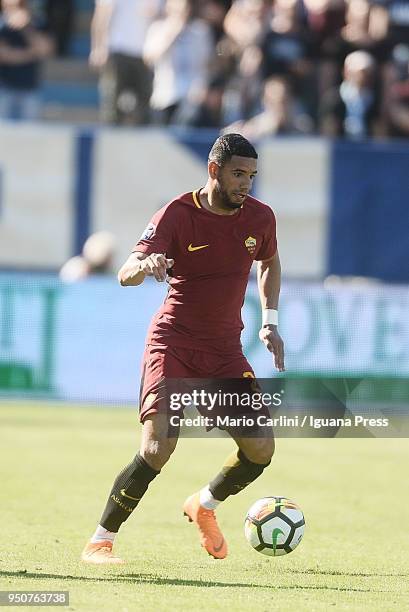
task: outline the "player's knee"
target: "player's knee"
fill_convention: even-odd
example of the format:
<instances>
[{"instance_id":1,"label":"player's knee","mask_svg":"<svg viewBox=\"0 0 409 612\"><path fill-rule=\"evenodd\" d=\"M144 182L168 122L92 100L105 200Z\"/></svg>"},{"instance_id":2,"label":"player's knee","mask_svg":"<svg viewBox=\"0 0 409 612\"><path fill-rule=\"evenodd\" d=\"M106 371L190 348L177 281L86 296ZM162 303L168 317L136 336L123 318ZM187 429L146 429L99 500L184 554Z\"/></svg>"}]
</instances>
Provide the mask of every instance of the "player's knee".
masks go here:
<instances>
[{"instance_id":1,"label":"player's knee","mask_svg":"<svg viewBox=\"0 0 409 612\"><path fill-rule=\"evenodd\" d=\"M161 470L168 461L174 451L176 444L169 439L161 441L150 441L141 448L141 455L148 464L155 470Z\"/></svg>"},{"instance_id":2,"label":"player's knee","mask_svg":"<svg viewBox=\"0 0 409 612\"><path fill-rule=\"evenodd\" d=\"M275 447L274 442L274 438L255 438L251 440L251 444L245 449L243 451L246 457L251 461L258 464L267 465L271 460L274 454Z\"/></svg>"}]
</instances>

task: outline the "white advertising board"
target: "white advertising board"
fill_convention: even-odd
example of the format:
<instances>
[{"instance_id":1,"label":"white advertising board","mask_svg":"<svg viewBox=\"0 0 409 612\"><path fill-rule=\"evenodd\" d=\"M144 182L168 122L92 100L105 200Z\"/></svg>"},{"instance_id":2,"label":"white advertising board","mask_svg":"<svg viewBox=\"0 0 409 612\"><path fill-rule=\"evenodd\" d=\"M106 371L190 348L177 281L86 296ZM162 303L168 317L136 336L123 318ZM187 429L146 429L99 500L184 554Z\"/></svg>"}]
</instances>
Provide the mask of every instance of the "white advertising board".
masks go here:
<instances>
[{"instance_id":1,"label":"white advertising board","mask_svg":"<svg viewBox=\"0 0 409 612\"><path fill-rule=\"evenodd\" d=\"M0 208L0 265L10 267L44 268L48 269L57 268L71 255L73 240L73 183L74 169L73 150L74 142L71 128L49 128L28 124L5 124L0 124L0 175L1 179Z\"/></svg>"}]
</instances>

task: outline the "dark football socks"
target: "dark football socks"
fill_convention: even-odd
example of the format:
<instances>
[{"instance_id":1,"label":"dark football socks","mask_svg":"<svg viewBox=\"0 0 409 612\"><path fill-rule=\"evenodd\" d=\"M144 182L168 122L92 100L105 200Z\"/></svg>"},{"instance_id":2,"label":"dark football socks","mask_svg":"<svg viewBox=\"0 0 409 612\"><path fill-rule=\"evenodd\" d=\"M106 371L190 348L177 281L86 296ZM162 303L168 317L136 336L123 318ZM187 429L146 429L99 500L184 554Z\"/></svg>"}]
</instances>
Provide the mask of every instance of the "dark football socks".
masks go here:
<instances>
[{"instance_id":1,"label":"dark football socks","mask_svg":"<svg viewBox=\"0 0 409 612\"><path fill-rule=\"evenodd\" d=\"M228 457L221 471L209 484L209 488L210 492L215 499L219 501L224 501L228 496L237 494L247 486L257 479L263 472L266 467L270 464L270 460L267 464L260 464L254 463L247 459L242 451L239 450Z\"/></svg>"},{"instance_id":2,"label":"dark football socks","mask_svg":"<svg viewBox=\"0 0 409 612\"><path fill-rule=\"evenodd\" d=\"M130 464L121 471L115 481L107 502L104 512L100 521L100 525L111 532L118 532L120 526L130 515L137 506L140 500L147 490L150 483L160 472L153 469L138 453Z\"/></svg>"}]
</instances>

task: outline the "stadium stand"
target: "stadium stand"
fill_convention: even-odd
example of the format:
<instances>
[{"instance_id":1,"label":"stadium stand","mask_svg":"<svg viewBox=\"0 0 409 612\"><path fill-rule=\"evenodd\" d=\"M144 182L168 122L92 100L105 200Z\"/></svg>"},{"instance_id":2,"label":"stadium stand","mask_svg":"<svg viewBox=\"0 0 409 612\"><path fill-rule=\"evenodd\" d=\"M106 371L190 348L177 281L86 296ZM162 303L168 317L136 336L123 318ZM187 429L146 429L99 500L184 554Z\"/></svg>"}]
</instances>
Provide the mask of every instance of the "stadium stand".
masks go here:
<instances>
[{"instance_id":1,"label":"stadium stand","mask_svg":"<svg viewBox=\"0 0 409 612\"><path fill-rule=\"evenodd\" d=\"M67 57L58 57L48 60L45 66L43 88L44 105L43 110L43 119L48 120L71 121L78 123L92 123L98 121L98 79L96 74L89 70L88 63L88 58L90 47L90 25L94 3L93 0L76 0L75 5L74 31L69 46L69 52Z\"/></svg>"}]
</instances>

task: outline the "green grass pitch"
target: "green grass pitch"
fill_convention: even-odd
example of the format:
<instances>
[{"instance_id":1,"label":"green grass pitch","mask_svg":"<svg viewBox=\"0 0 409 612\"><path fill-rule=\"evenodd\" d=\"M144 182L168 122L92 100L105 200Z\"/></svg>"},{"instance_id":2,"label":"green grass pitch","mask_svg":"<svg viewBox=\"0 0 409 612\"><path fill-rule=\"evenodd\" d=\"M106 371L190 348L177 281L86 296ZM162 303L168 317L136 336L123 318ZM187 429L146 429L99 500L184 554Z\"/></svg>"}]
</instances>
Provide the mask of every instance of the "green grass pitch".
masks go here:
<instances>
[{"instance_id":1,"label":"green grass pitch","mask_svg":"<svg viewBox=\"0 0 409 612\"><path fill-rule=\"evenodd\" d=\"M409 610L409 501L407 471L409 463L409 446L406 439L278 439L276 455L271 466L258 481L220 507L217 517L229 543L230 555L220 562L207 556L199 545L196 530L182 517L181 505L187 495L199 489L216 472L233 445L228 439L181 440L177 451L118 536L115 549L128 563L118 568L95 568L80 564L77 557L99 518L114 477L136 452L139 434L136 414L130 409L101 409L55 405L0 403L0 590L69 590L70 610L85 611L182 610L284 611L319 610ZM257 498L270 494L285 495L301 504L307 522L305 537L296 551L285 557L270 559L252 550L243 537L243 522L246 510Z\"/></svg>"}]
</instances>

